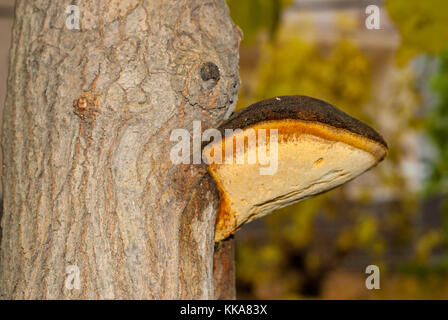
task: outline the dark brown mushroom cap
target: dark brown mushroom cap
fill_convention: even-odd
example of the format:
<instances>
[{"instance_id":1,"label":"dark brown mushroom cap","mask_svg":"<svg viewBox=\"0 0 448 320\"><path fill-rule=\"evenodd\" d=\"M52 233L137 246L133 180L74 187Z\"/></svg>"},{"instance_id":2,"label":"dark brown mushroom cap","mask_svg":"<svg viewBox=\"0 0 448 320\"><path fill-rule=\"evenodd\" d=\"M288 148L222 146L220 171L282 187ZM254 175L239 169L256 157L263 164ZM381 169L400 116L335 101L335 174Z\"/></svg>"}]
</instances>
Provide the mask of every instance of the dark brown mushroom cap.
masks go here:
<instances>
[{"instance_id":1,"label":"dark brown mushroom cap","mask_svg":"<svg viewBox=\"0 0 448 320\"><path fill-rule=\"evenodd\" d=\"M387 144L381 135L369 126L324 101L306 96L296 95L290 96L282 96L260 101L245 108L235 113L225 122L219 127L223 135L225 129L231 129L244 128L265 121L284 120L288 119L309 122L316 122L329 125L336 128L346 130L377 142L387 149Z\"/></svg>"},{"instance_id":2,"label":"dark brown mushroom cap","mask_svg":"<svg viewBox=\"0 0 448 320\"><path fill-rule=\"evenodd\" d=\"M258 102L236 113L219 127L221 137L209 144L204 150L208 165L208 170L216 182L221 196L220 210L216 222L215 241L221 241L250 221L263 216L277 209L332 189L352 179L373 167L383 159L387 152L387 145L382 136L369 126L324 101L304 96L281 96ZM250 164L245 158L249 151L266 153L267 147L254 142L239 150L241 163L236 162L236 140L245 145L246 134L254 137L262 132L271 134L273 129L274 143L269 145L269 154L274 156L273 167L269 164L271 171L266 175L260 171L264 165L260 161ZM216 163L212 161L216 155L222 155Z\"/></svg>"}]
</instances>

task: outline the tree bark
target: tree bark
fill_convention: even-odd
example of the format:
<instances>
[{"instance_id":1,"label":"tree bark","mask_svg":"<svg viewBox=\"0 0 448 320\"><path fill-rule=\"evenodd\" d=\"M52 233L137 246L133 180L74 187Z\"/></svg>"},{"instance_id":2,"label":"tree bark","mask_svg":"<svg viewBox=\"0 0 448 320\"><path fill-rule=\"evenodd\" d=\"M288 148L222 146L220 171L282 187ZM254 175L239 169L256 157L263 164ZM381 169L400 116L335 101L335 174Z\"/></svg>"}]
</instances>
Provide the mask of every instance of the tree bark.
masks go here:
<instances>
[{"instance_id":1,"label":"tree bark","mask_svg":"<svg viewBox=\"0 0 448 320\"><path fill-rule=\"evenodd\" d=\"M215 295L215 299L235 299L236 295L235 277L234 256L234 242L232 237L215 245L214 264L214 275Z\"/></svg>"},{"instance_id":2,"label":"tree bark","mask_svg":"<svg viewBox=\"0 0 448 320\"><path fill-rule=\"evenodd\" d=\"M219 198L214 182L202 165L174 165L170 159L170 133L175 128L187 128L191 133L193 120L200 120L204 129L218 126L235 102L239 88L238 59L239 31L232 23L224 0L90 0L74 1L80 12L80 31L66 28L66 1L18 0L16 4L3 130L4 169L3 173L4 207L0 259L0 294L3 299L205 299L234 297L233 260L231 241L218 245L214 259L214 228ZM80 289L66 287L67 266L76 266L80 272Z\"/></svg>"}]
</instances>

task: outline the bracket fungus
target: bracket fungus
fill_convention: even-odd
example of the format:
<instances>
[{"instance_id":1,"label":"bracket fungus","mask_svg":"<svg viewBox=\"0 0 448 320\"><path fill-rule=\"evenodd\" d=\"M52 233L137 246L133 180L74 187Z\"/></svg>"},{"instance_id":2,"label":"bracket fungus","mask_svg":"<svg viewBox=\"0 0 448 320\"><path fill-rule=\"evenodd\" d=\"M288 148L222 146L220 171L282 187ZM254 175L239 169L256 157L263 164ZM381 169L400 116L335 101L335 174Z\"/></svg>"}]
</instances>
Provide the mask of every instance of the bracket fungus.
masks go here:
<instances>
[{"instance_id":1,"label":"bracket fungus","mask_svg":"<svg viewBox=\"0 0 448 320\"><path fill-rule=\"evenodd\" d=\"M220 241L230 236L243 225L256 218L262 217L277 209L308 198L332 189L356 177L377 164L384 158L387 152L387 145L383 138L375 130L324 101L304 96L281 96L258 102L234 114L219 129L223 138L212 142L204 148L204 154L208 164L208 170L216 182L220 193L220 210L216 221L215 241ZM261 171L267 167L266 157L267 153L277 162L267 174ZM226 160L221 162L212 161L217 152L221 152ZM242 142L238 148L238 141ZM256 140L251 139L256 136Z\"/></svg>"}]
</instances>

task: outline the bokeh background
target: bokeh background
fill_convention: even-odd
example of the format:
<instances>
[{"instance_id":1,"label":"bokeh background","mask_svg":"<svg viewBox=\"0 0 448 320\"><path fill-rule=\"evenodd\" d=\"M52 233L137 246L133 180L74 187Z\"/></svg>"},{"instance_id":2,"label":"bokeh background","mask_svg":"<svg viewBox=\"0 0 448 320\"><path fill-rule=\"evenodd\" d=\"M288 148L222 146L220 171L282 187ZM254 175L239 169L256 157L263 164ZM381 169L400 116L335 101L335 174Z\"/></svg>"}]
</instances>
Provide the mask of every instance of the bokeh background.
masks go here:
<instances>
[{"instance_id":1,"label":"bokeh background","mask_svg":"<svg viewBox=\"0 0 448 320\"><path fill-rule=\"evenodd\" d=\"M240 49L240 74L242 85L237 108L242 108L259 100L279 95L298 94L307 95L325 100L374 127L384 136L390 147L389 157L377 167L342 187L284 209L263 219L252 222L236 235L236 262L238 299L448 299L448 1L441 0L227 0L233 20L243 31L244 39ZM374 264L380 267L380 290L366 290L366 266ZM380 30L366 29L366 7L373 4L380 8Z\"/></svg>"},{"instance_id":2,"label":"bokeh background","mask_svg":"<svg viewBox=\"0 0 448 320\"><path fill-rule=\"evenodd\" d=\"M374 127L384 136L390 147L390 154L379 166L351 182L326 194L305 201L247 225L236 236L236 262L238 299L448 299L448 5L445 0L227 0L233 20L243 30L244 38L240 50L240 75L242 83L237 109L259 100L279 95L297 94L308 95L325 100ZM5 97L8 59L14 0L0 0L0 101L2 110ZM381 290L367 290L365 286L365 268L371 264L379 265L381 272ZM365 27L366 7L372 3L380 8L380 30L370 30Z\"/></svg>"}]
</instances>

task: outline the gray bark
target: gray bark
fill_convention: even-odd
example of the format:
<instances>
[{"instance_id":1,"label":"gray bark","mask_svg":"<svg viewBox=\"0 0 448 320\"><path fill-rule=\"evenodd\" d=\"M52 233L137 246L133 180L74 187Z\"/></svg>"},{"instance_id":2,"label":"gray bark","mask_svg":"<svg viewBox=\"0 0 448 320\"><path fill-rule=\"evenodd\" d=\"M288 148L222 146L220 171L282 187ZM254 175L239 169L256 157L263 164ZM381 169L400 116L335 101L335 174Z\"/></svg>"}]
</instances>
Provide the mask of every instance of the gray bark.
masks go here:
<instances>
[{"instance_id":1,"label":"gray bark","mask_svg":"<svg viewBox=\"0 0 448 320\"><path fill-rule=\"evenodd\" d=\"M4 154L3 188L4 206L0 259L0 292L2 298L27 299L156 299L234 297L233 277L232 247L225 243L214 257L214 226L219 197L214 183L203 166L173 165L169 156L173 143L168 140L174 128L192 129L192 121L201 120L203 129L217 126L234 103L239 89L238 60L239 31L232 23L224 0L79 0L81 30L69 30L66 26L66 1L18 0L16 4L7 93L4 115L2 146ZM80 290L65 288L66 268L71 264L80 269ZM219 79L210 72L210 62L219 68Z\"/></svg>"}]
</instances>

